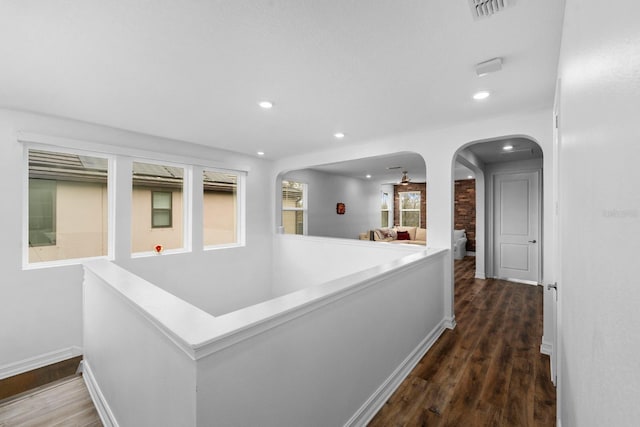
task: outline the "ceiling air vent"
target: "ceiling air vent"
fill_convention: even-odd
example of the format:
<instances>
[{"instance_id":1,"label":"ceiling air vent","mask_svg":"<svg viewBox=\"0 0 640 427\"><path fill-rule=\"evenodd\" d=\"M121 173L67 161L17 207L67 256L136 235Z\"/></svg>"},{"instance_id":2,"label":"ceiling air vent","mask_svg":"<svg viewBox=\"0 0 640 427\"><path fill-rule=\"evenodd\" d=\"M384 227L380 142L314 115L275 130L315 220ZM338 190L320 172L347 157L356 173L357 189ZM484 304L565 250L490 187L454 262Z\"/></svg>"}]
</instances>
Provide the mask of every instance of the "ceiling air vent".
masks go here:
<instances>
[{"instance_id":1,"label":"ceiling air vent","mask_svg":"<svg viewBox=\"0 0 640 427\"><path fill-rule=\"evenodd\" d=\"M508 0L469 0L470 5L472 14L474 19L478 19L488 17L497 13L505 9L508 5Z\"/></svg>"}]
</instances>

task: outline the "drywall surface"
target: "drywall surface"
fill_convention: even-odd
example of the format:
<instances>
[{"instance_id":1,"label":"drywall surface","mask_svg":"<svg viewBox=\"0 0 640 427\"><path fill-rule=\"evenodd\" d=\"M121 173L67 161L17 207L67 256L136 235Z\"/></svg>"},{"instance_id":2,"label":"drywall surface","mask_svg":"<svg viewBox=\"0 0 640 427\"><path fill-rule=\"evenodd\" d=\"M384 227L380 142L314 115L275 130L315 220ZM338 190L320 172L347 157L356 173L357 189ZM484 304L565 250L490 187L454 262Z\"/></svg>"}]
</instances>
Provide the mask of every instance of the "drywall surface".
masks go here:
<instances>
[{"instance_id":1,"label":"drywall surface","mask_svg":"<svg viewBox=\"0 0 640 427\"><path fill-rule=\"evenodd\" d=\"M307 212L308 224L308 235L317 236L357 239L359 234L379 226L380 219L380 186L365 180L336 175L309 169L287 172L282 178L307 183L308 199L308 208ZM336 212L336 203L344 203L346 207L345 213L340 215Z\"/></svg>"},{"instance_id":2,"label":"drywall surface","mask_svg":"<svg viewBox=\"0 0 640 427\"><path fill-rule=\"evenodd\" d=\"M567 0L559 72L560 90L557 95L560 107L559 124L559 209L561 220L561 277L558 283L561 351L559 396L562 426L630 426L637 425L640 414L637 398L640 393L640 371L638 361L640 324L637 239L640 234L640 193L637 185L640 175L637 163L640 158L640 122L637 115L640 110L640 27L638 23L640 3L630 0L617 1L614 8L605 3Z\"/></svg>"},{"instance_id":3,"label":"drywall surface","mask_svg":"<svg viewBox=\"0 0 640 427\"><path fill-rule=\"evenodd\" d=\"M2 238L0 242L0 269L3 273L0 288L0 377L7 376L67 357L79 352L82 345L82 267L77 265L28 270L22 269L22 227L27 214L23 210L23 181L26 171L24 144L17 141L19 132L28 132L71 140L80 148L90 149L99 145L101 149L136 150L148 159L181 161L187 158L204 159L222 167L247 169L246 247L202 251L202 239L196 232L203 217L194 217L193 252L130 259L130 183L130 169L126 169L127 158L122 158L116 172L120 178L116 184L121 191L116 196L116 224L115 261L143 277L213 314L226 312L270 297L271 239L273 219L264 207L272 203L267 191L266 177L271 168L268 161L186 143L182 143L74 121L0 109L0 167L4 176L0 184L6 202L2 214Z\"/></svg>"}]
</instances>

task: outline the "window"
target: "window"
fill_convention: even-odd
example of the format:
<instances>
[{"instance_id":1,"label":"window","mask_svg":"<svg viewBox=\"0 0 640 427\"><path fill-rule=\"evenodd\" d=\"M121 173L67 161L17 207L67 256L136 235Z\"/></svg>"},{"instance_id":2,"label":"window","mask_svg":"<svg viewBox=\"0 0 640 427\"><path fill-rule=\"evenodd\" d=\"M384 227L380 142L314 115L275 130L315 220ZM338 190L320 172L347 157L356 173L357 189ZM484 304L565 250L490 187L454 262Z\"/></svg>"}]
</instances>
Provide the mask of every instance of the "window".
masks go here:
<instances>
[{"instance_id":1,"label":"window","mask_svg":"<svg viewBox=\"0 0 640 427\"><path fill-rule=\"evenodd\" d=\"M389 197L389 194L385 192L381 192L381 227L388 227L389 225L389 205L388 201Z\"/></svg>"},{"instance_id":2,"label":"window","mask_svg":"<svg viewBox=\"0 0 640 427\"><path fill-rule=\"evenodd\" d=\"M29 264L36 263L104 256L108 254L108 194L107 190L108 170L108 159L69 152L28 149L28 223L27 228L28 248L26 257Z\"/></svg>"},{"instance_id":3,"label":"window","mask_svg":"<svg viewBox=\"0 0 640 427\"><path fill-rule=\"evenodd\" d=\"M151 191L152 199L152 228L172 227L172 193L165 191Z\"/></svg>"},{"instance_id":4,"label":"window","mask_svg":"<svg viewBox=\"0 0 640 427\"><path fill-rule=\"evenodd\" d=\"M307 199L307 184L286 180L282 180L282 224L285 234L306 234Z\"/></svg>"},{"instance_id":5,"label":"window","mask_svg":"<svg viewBox=\"0 0 640 427\"><path fill-rule=\"evenodd\" d=\"M420 213L421 197L419 191L412 191L410 192L399 192L400 222L400 226L411 226L420 227Z\"/></svg>"},{"instance_id":6,"label":"window","mask_svg":"<svg viewBox=\"0 0 640 427\"><path fill-rule=\"evenodd\" d=\"M152 252L157 245L161 246L163 250L184 248L184 205L183 194L185 169L177 166L138 162L132 162L132 253Z\"/></svg>"},{"instance_id":7,"label":"window","mask_svg":"<svg viewBox=\"0 0 640 427\"><path fill-rule=\"evenodd\" d=\"M238 242L238 175L205 170L203 172L203 237L205 246L232 244Z\"/></svg>"}]
</instances>

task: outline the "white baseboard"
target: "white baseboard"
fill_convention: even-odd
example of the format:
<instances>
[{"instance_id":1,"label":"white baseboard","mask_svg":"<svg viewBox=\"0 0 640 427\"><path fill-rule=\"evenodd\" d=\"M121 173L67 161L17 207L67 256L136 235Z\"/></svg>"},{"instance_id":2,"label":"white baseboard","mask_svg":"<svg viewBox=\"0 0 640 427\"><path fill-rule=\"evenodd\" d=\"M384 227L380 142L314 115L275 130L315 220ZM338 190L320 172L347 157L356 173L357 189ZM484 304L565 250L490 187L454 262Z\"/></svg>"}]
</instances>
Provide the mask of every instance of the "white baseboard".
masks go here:
<instances>
[{"instance_id":1,"label":"white baseboard","mask_svg":"<svg viewBox=\"0 0 640 427\"><path fill-rule=\"evenodd\" d=\"M457 325L455 318L455 316L451 317L447 317L443 319L443 324L445 328L453 330Z\"/></svg>"},{"instance_id":2,"label":"white baseboard","mask_svg":"<svg viewBox=\"0 0 640 427\"><path fill-rule=\"evenodd\" d=\"M76 346L72 346L67 348L62 349L36 356L16 362L0 366L0 379L3 379L46 366L82 355L82 349Z\"/></svg>"},{"instance_id":3,"label":"white baseboard","mask_svg":"<svg viewBox=\"0 0 640 427\"><path fill-rule=\"evenodd\" d=\"M466 253L467 256L474 256L474 257L476 256L476 252L468 251Z\"/></svg>"},{"instance_id":4,"label":"white baseboard","mask_svg":"<svg viewBox=\"0 0 640 427\"><path fill-rule=\"evenodd\" d=\"M480 279L484 280L486 279L486 275L481 273L476 273L475 276L476 279Z\"/></svg>"},{"instance_id":5,"label":"white baseboard","mask_svg":"<svg viewBox=\"0 0 640 427\"><path fill-rule=\"evenodd\" d=\"M374 417L404 380L445 330L446 319L443 319L422 341L412 352L394 371L385 381L369 398L363 405L351 418L344 426L364 426Z\"/></svg>"},{"instance_id":6,"label":"white baseboard","mask_svg":"<svg viewBox=\"0 0 640 427\"><path fill-rule=\"evenodd\" d=\"M101 420L105 427L117 427L119 426L114 415L109 406L95 379L89 363L85 360L82 365L83 371L83 378Z\"/></svg>"},{"instance_id":7,"label":"white baseboard","mask_svg":"<svg viewBox=\"0 0 640 427\"><path fill-rule=\"evenodd\" d=\"M543 340L540 347L540 352L543 354L551 356L553 353L553 344L548 342L546 342Z\"/></svg>"}]
</instances>

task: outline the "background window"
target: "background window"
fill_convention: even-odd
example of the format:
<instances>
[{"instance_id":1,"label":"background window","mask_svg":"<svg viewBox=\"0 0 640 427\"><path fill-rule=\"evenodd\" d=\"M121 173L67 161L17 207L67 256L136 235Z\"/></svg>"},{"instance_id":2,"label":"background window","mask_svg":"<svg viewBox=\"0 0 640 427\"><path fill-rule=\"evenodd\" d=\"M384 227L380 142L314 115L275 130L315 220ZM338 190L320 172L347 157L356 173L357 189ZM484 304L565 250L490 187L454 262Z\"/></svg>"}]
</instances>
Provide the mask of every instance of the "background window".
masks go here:
<instances>
[{"instance_id":1,"label":"background window","mask_svg":"<svg viewBox=\"0 0 640 427\"><path fill-rule=\"evenodd\" d=\"M104 158L53 151L30 149L28 153L29 182L28 189L28 262L32 263L93 257L108 255L108 195L107 190L108 160Z\"/></svg>"},{"instance_id":2,"label":"background window","mask_svg":"<svg viewBox=\"0 0 640 427\"><path fill-rule=\"evenodd\" d=\"M238 238L237 225L237 192L238 178L236 175L206 170L203 173L203 221L204 245L208 246L237 243Z\"/></svg>"},{"instance_id":3,"label":"background window","mask_svg":"<svg viewBox=\"0 0 640 427\"><path fill-rule=\"evenodd\" d=\"M164 191L152 191L152 228L172 227L172 193Z\"/></svg>"},{"instance_id":4,"label":"background window","mask_svg":"<svg viewBox=\"0 0 640 427\"><path fill-rule=\"evenodd\" d=\"M306 211L307 188L307 184L286 180L282 180L282 224L285 234L306 234L306 223L307 209Z\"/></svg>"},{"instance_id":5,"label":"background window","mask_svg":"<svg viewBox=\"0 0 640 427\"><path fill-rule=\"evenodd\" d=\"M389 225L389 194L385 192L381 192L381 227L388 227Z\"/></svg>"},{"instance_id":6,"label":"background window","mask_svg":"<svg viewBox=\"0 0 640 427\"><path fill-rule=\"evenodd\" d=\"M159 164L133 162L132 171L132 252L148 252L153 251L156 245L162 245L163 250L184 248L183 205L184 168Z\"/></svg>"},{"instance_id":7,"label":"background window","mask_svg":"<svg viewBox=\"0 0 640 427\"><path fill-rule=\"evenodd\" d=\"M411 226L420 227L420 203L421 199L419 191L412 191L410 192L399 192L400 222L400 226Z\"/></svg>"}]
</instances>

